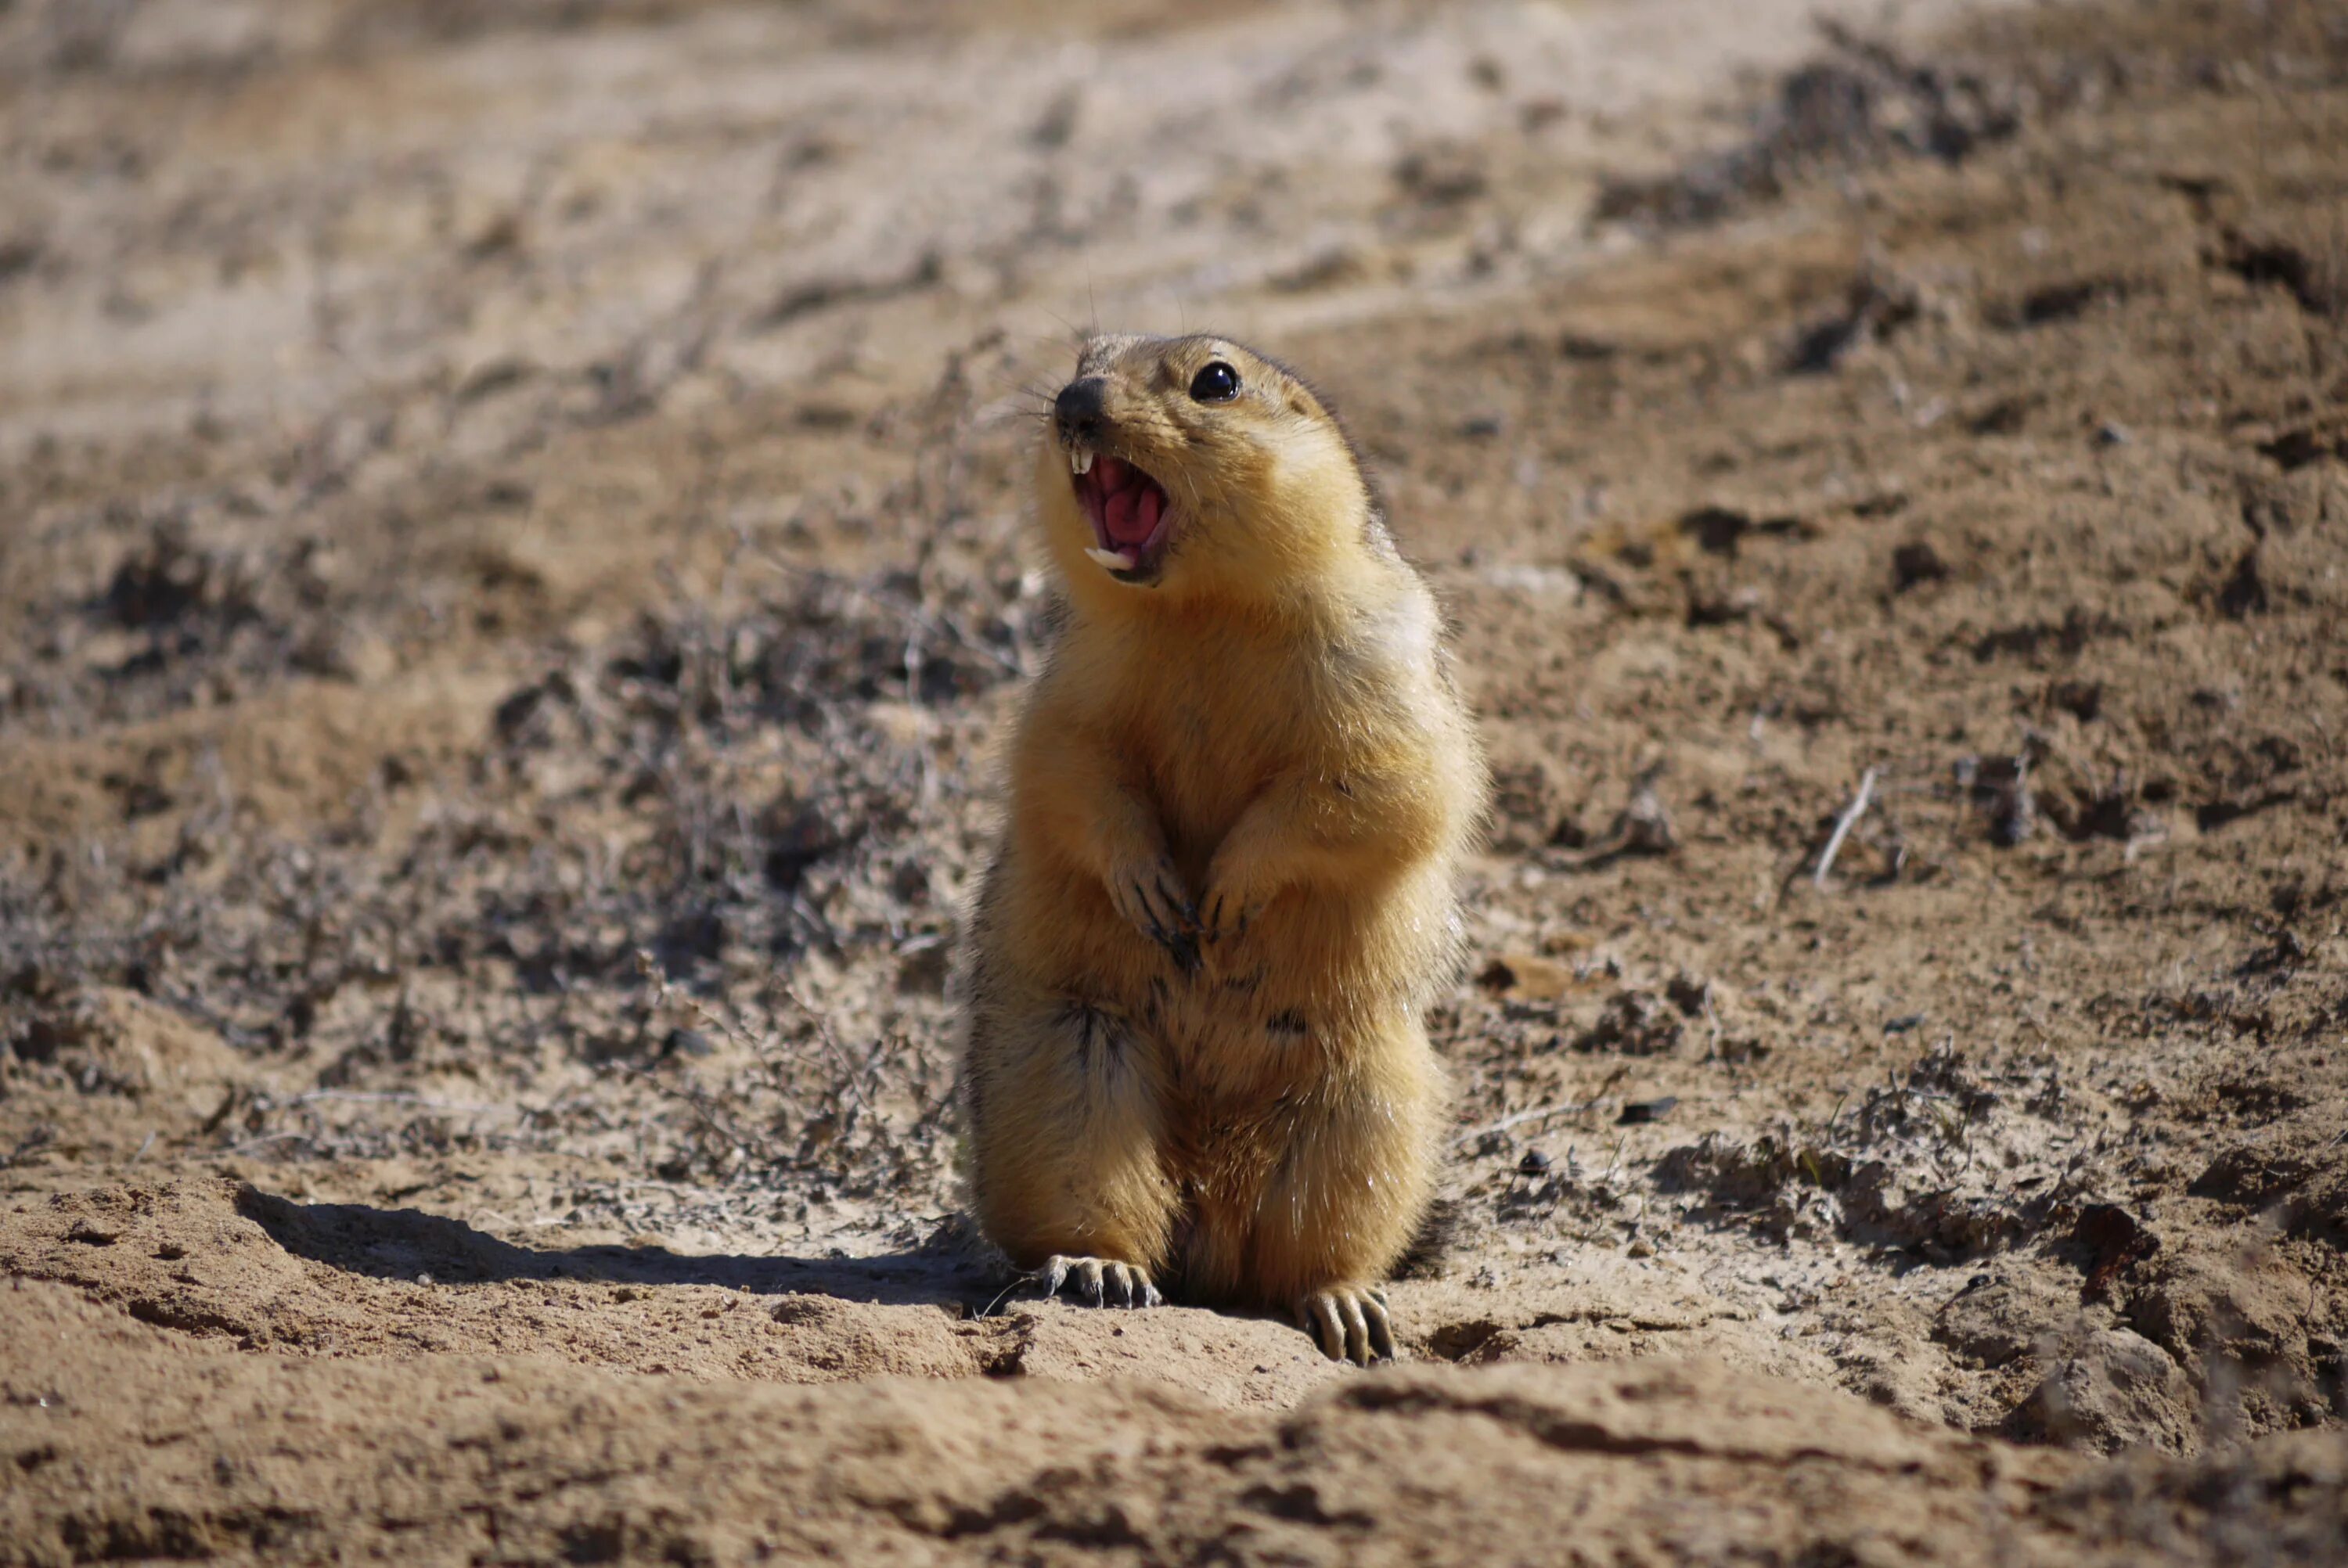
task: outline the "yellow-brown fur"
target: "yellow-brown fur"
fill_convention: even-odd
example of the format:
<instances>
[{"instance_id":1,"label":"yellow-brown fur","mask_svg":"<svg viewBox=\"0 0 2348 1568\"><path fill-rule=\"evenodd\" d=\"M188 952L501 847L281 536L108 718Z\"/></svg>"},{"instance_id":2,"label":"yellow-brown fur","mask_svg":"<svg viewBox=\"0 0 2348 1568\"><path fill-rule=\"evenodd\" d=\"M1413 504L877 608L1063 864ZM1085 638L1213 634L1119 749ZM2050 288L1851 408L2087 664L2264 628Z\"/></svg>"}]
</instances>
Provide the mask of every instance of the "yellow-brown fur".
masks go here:
<instances>
[{"instance_id":1,"label":"yellow-brown fur","mask_svg":"<svg viewBox=\"0 0 2348 1568\"><path fill-rule=\"evenodd\" d=\"M1410 1244L1428 1202L1445 1090L1420 1013L1458 956L1455 876L1482 814L1486 778L1471 721L1451 683L1432 596L1393 547L1350 444L1313 393L1284 369L1226 340L1115 337L1086 343L1077 374L1106 380L1094 446L1153 476L1171 499L1174 523L1155 585L1121 582L1084 554L1096 537L1076 497L1065 431L1049 419L1036 469L1040 521L1067 613L1011 750L1009 820L975 912L964 1081L973 1204L983 1229L1024 1268L1070 1257L1097 1294L1102 1265L1138 1299L1151 1279L1194 1301L1289 1308L1356 1360L1391 1345L1376 1286ZM1237 369L1241 395L1220 405L1192 400L1190 379L1213 359Z\"/></svg>"}]
</instances>

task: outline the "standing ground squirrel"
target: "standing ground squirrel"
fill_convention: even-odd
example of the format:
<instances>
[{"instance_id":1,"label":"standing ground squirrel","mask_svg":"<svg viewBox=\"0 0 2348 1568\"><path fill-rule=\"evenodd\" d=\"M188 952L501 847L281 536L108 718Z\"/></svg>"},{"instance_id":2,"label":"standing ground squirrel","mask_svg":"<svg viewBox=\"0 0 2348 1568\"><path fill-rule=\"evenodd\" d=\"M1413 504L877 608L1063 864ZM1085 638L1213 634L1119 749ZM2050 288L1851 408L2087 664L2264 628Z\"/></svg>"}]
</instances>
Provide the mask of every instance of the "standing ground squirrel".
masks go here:
<instances>
[{"instance_id":1,"label":"standing ground squirrel","mask_svg":"<svg viewBox=\"0 0 2348 1568\"><path fill-rule=\"evenodd\" d=\"M1040 523L1065 600L1066 618L1024 712L1011 755L1008 821L974 912L963 1088L972 1201L984 1234L1055 1293L1072 1277L1088 1301L1153 1305L1160 1288L1190 1302L1292 1310L1329 1355L1363 1362L1395 1352L1382 1282L1427 1214L1446 1086L1420 1014L1459 957L1457 876L1481 820L1488 782L1472 721L1452 681L1433 596L1392 542L1356 453L1318 395L1285 367L1218 337L1095 337L1048 417L1036 471Z\"/></svg>"}]
</instances>

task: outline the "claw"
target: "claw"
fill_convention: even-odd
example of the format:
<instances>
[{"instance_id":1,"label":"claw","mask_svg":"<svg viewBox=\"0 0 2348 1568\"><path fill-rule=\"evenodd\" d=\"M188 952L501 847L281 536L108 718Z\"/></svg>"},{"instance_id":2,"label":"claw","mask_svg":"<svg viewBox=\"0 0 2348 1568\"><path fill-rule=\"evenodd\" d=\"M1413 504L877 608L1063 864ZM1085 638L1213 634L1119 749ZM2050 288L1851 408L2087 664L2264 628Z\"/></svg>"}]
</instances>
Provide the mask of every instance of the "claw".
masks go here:
<instances>
[{"instance_id":1,"label":"claw","mask_svg":"<svg viewBox=\"0 0 2348 1568\"><path fill-rule=\"evenodd\" d=\"M1107 1294L1111 1303L1130 1308L1140 1304L1139 1272L1121 1263L1111 1263L1106 1270Z\"/></svg>"},{"instance_id":2,"label":"claw","mask_svg":"<svg viewBox=\"0 0 2348 1568\"><path fill-rule=\"evenodd\" d=\"M1316 1335L1325 1357L1334 1360L1344 1359L1344 1327L1334 1298L1324 1295L1316 1297L1313 1303L1313 1314Z\"/></svg>"},{"instance_id":3,"label":"claw","mask_svg":"<svg viewBox=\"0 0 2348 1568\"><path fill-rule=\"evenodd\" d=\"M1201 923L1209 940L1238 939L1245 936L1251 923L1251 908L1235 894L1218 888Z\"/></svg>"},{"instance_id":4,"label":"claw","mask_svg":"<svg viewBox=\"0 0 2348 1568\"><path fill-rule=\"evenodd\" d=\"M1199 919L1195 905L1185 896L1179 879L1169 864L1162 859L1132 874L1111 878L1110 891L1120 916L1163 950L1185 975L1196 972L1200 962Z\"/></svg>"},{"instance_id":5,"label":"claw","mask_svg":"<svg viewBox=\"0 0 2348 1568\"><path fill-rule=\"evenodd\" d=\"M1368 1322L1368 1348L1375 1357L1388 1360L1397 1360L1399 1357L1388 1311L1382 1293L1373 1293L1367 1298L1364 1311Z\"/></svg>"},{"instance_id":6,"label":"claw","mask_svg":"<svg viewBox=\"0 0 2348 1568\"><path fill-rule=\"evenodd\" d=\"M1365 1288L1340 1286L1313 1293L1298 1302L1295 1311L1301 1326L1314 1337L1323 1354L1333 1360L1347 1360L1365 1368L1377 1359L1399 1359L1390 1316L1383 1293Z\"/></svg>"},{"instance_id":7,"label":"claw","mask_svg":"<svg viewBox=\"0 0 2348 1568\"><path fill-rule=\"evenodd\" d=\"M1185 974L1194 972L1200 961L1196 940L1187 935L1170 931L1153 918L1148 923L1147 934L1167 953Z\"/></svg>"},{"instance_id":8,"label":"claw","mask_svg":"<svg viewBox=\"0 0 2348 1568\"><path fill-rule=\"evenodd\" d=\"M1137 886L1137 893L1149 920L1149 934L1186 975L1195 971L1199 963L1198 920L1195 909L1161 872L1158 875L1154 886Z\"/></svg>"},{"instance_id":9,"label":"claw","mask_svg":"<svg viewBox=\"0 0 2348 1568\"><path fill-rule=\"evenodd\" d=\"M1157 891L1167 905L1170 917L1168 923L1179 930L1195 930L1199 924L1198 910L1175 885L1169 883L1161 872L1159 878Z\"/></svg>"},{"instance_id":10,"label":"claw","mask_svg":"<svg viewBox=\"0 0 2348 1568\"><path fill-rule=\"evenodd\" d=\"M1078 1301L1096 1307L1112 1305L1131 1308L1161 1305L1164 1299L1142 1266L1115 1260L1076 1255L1055 1255L1026 1278L1037 1284L1045 1299L1056 1298L1064 1288L1073 1282Z\"/></svg>"},{"instance_id":11,"label":"claw","mask_svg":"<svg viewBox=\"0 0 2348 1568\"><path fill-rule=\"evenodd\" d=\"M1370 1359L1369 1344L1369 1330L1360 1300L1348 1295L1339 1302L1341 1319L1345 1328L1345 1347L1348 1358L1359 1365L1366 1365Z\"/></svg>"}]
</instances>

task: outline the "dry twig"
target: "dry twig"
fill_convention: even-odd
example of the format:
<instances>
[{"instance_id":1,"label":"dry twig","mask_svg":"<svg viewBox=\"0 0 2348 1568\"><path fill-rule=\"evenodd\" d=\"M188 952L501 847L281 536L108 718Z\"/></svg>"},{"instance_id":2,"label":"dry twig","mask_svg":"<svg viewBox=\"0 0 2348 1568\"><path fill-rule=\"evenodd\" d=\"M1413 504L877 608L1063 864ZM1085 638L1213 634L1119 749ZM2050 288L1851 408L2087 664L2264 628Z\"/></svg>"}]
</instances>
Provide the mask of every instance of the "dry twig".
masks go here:
<instances>
[{"instance_id":1,"label":"dry twig","mask_svg":"<svg viewBox=\"0 0 2348 1568\"><path fill-rule=\"evenodd\" d=\"M1453 1140L1448 1148L1456 1150L1465 1147L1487 1136L1529 1123L1546 1121L1556 1116L1590 1111L1595 1108L1627 1073L1627 1068L1618 1068L1606 1078L1589 1099L1580 1102L1546 1105L1518 1112L1470 1130Z\"/></svg>"},{"instance_id":2,"label":"dry twig","mask_svg":"<svg viewBox=\"0 0 2348 1568\"><path fill-rule=\"evenodd\" d=\"M1838 817L1827 844L1821 853L1812 877L1814 886L1823 888L1833 864L1851 829L1867 809L1871 800L1878 776L1877 769L1869 767L1863 774L1855 796Z\"/></svg>"}]
</instances>

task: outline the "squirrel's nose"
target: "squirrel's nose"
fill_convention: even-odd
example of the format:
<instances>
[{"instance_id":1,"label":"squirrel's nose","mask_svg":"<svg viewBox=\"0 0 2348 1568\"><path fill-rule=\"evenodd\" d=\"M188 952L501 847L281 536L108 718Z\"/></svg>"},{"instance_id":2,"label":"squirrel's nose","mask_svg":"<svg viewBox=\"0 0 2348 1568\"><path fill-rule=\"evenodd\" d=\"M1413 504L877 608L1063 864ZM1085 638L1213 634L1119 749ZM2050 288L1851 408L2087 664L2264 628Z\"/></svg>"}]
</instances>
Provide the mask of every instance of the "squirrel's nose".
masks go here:
<instances>
[{"instance_id":1,"label":"squirrel's nose","mask_svg":"<svg viewBox=\"0 0 2348 1568\"><path fill-rule=\"evenodd\" d=\"M1058 394L1055 405L1055 415L1063 445L1095 444L1105 421L1105 405L1107 383L1105 376L1090 375L1071 382Z\"/></svg>"}]
</instances>

